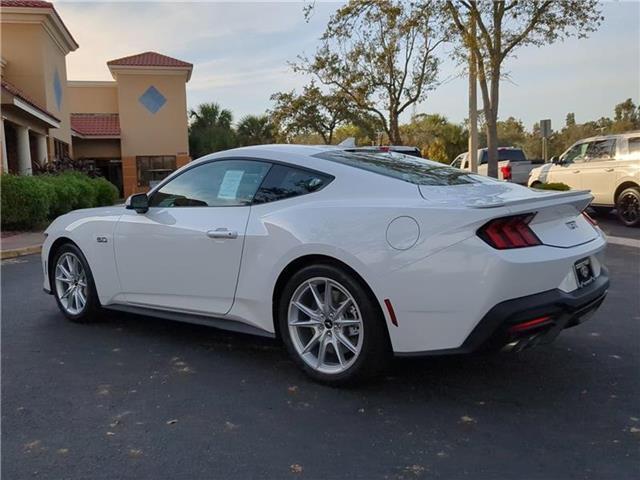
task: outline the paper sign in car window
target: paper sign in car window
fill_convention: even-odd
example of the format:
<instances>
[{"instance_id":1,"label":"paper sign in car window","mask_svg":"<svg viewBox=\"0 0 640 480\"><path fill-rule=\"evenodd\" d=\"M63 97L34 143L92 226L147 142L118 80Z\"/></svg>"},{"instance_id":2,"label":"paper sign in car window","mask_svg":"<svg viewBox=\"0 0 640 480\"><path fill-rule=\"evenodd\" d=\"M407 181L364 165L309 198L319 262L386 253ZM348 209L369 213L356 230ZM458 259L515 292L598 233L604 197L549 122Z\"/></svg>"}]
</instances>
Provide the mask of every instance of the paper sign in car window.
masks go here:
<instances>
[{"instance_id":1,"label":"paper sign in car window","mask_svg":"<svg viewBox=\"0 0 640 480\"><path fill-rule=\"evenodd\" d=\"M236 199L237 192L244 173L242 170L230 170L226 171L219 189L218 196L219 199L223 199L232 200Z\"/></svg>"}]
</instances>

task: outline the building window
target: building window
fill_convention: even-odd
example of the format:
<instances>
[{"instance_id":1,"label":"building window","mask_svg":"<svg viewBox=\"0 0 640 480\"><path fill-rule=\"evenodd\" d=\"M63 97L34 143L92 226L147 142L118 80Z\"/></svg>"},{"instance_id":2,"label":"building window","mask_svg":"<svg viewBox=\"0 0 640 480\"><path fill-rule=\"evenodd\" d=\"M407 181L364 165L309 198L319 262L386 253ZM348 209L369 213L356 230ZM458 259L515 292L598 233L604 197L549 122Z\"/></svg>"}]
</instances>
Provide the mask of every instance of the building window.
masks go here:
<instances>
[{"instance_id":1,"label":"building window","mask_svg":"<svg viewBox=\"0 0 640 480\"><path fill-rule=\"evenodd\" d=\"M176 156L136 156L137 166L138 187L153 187L176 169Z\"/></svg>"},{"instance_id":2,"label":"building window","mask_svg":"<svg viewBox=\"0 0 640 480\"><path fill-rule=\"evenodd\" d=\"M54 158L61 160L69 157L69 146L68 144L57 139L54 139Z\"/></svg>"}]
</instances>

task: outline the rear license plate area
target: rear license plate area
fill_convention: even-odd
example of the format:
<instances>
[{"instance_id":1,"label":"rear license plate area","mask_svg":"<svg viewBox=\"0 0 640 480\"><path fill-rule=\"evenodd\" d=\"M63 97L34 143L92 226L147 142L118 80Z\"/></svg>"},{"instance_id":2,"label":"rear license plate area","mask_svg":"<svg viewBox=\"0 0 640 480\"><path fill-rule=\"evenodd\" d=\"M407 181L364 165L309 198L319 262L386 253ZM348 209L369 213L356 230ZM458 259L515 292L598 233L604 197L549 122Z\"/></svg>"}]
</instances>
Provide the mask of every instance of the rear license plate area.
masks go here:
<instances>
[{"instance_id":1,"label":"rear license plate area","mask_svg":"<svg viewBox=\"0 0 640 480\"><path fill-rule=\"evenodd\" d=\"M578 286L580 288L587 286L595 280L595 277L591 260L589 257L581 259L575 262L574 266L574 270Z\"/></svg>"}]
</instances>

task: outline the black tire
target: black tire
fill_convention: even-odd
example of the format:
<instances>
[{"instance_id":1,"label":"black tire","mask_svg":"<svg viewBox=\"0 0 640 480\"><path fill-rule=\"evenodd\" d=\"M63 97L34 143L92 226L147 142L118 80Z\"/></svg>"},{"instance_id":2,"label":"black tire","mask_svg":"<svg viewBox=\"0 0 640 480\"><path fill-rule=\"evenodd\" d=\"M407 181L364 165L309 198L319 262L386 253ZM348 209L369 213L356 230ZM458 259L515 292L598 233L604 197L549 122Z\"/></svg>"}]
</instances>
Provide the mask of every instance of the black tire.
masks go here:
<instances>
[{"instance_id":1,"label":"black tire","mask_svg":"<svg viewBox=\"0 0 640 480\"><path fill-rule=\"evenodd\" d=\"M626 189L621 192L616 201L616 208L618 219L625 225L629 227L636 227L640 226L640 189L637 187L632 187Z\"/></svg>"},{"instance_id":2,"label":"black tire","mask_svg":"<svg viewBox=\"0 0 640 480\"><path fill-rule=\"evenodd\" d=\"M607 215L611 212L613 208L612 207L596 206L591 206L591 208L596 215L602 217L606 216Z\"/></svg>"},{"instance_id":3,"label":"black tire","mask_svg":"<svg viewBox=\"0 0 640 480\"><path fill-rule=\"evenodd\" d=\"M59 309L67 319L79 323L88 323L101 319L102 309L97 294L93 277L87 261L81 250L74 243L64 243L54 252L50 266L50 279L51 289ZM58 261L65 253L71 253L79 260L86 275L86 302L83 308L77 313L70 313L62 303L60 298L62 294L59 290L55 277Z\"/></svg>"},{"instance_id":4,"label":"black tire","mask_svg":"<svg viewBox=\"0 0 640 480\"><path fill-rule=\"evenodd\" d=\"M539 189L541 187L542 183L543 182L535 181L530 185L530 188L534 188Z\"/></svg>"},{"instance_id":5,"label":"black tire","mask_svg":"<svg viewBox=\"0 0 640 480\"><path fill-rule=\"evenodd\" d=\"M380 374L389 363L391 349L385 320L377 301L362 282L352 274L339 267L329 264L315 264L303 268L290 277L282 291L277 310L279 330L283 341L292 359L308 376L317 381L333 386L353 384ZM344 287L354 299L361 314L363 327L361 331L363 335L361 350L352 365L342 372L329 374L318 371L308 365L295 348L289 329L288 321L289 305L293 295L299 287L309 280L318 277L324 277L337 282Z\"/></svg>"}]
</instances>

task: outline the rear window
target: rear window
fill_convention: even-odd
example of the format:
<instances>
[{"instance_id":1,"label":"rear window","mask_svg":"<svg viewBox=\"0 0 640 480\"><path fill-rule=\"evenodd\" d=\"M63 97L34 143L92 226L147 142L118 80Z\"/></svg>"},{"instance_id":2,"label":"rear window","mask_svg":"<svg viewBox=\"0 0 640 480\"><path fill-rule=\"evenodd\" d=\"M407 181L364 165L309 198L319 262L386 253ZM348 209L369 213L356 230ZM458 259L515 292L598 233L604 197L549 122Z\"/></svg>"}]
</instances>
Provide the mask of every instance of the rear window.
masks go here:
<instances>
[{"instance_id":1,"label":"rear window","mask_svg":"<svg viewBox=\"0 0 640 480\"><path fill-rule=\"evenodd\" d=\"M508 160L512 162L523 162L527 161L526 157L523 151L519 149L498 149L498 157L499 161L503 161Z\"/></svg>"},{"instance_id":2,"label":"rear window","mask_svg":"<svg viewBox=\"0 0 640 480\"><path fill-rule=\"evenodd\" d=\"M467 184L479 182L473 176L463 171L455 169L449 166L426 160L418 159L414 157L394 152L383 153L377 152L367 152L331 151L315 155L316 157L336 162L382 175L394 178L418 185L441 186Z\"/></svg>"}]
</instances>

